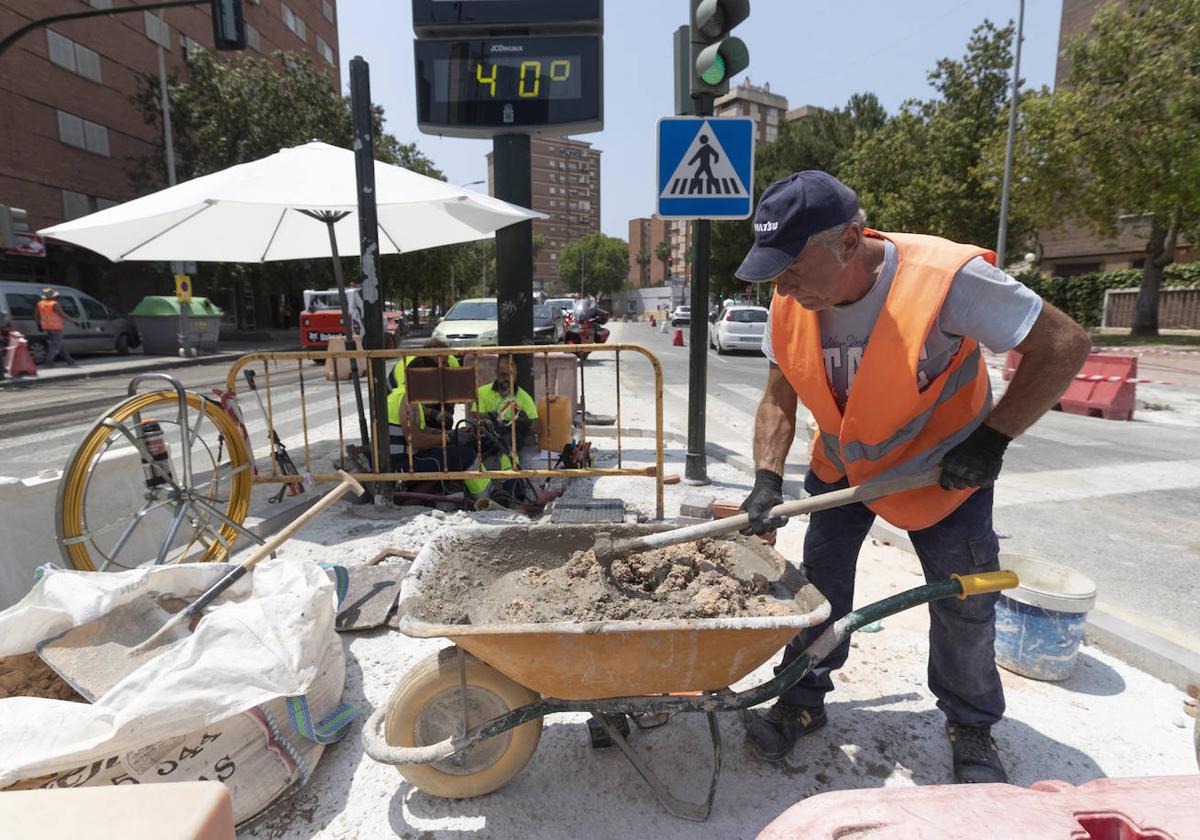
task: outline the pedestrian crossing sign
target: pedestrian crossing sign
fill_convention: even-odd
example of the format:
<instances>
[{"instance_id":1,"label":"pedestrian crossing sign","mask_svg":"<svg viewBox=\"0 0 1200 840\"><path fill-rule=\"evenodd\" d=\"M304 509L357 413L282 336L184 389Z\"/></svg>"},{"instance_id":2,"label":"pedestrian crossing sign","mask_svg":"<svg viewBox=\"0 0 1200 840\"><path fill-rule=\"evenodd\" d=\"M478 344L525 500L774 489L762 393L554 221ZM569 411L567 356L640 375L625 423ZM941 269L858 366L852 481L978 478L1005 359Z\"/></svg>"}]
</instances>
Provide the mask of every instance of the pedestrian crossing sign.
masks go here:
<instances>
[{"instance_id":1,"label":"pedestrian crossing sign","mask_svg":"<svg viewBox=\"0 0 1200 840\"><path fill-rule=\"evenodd\" d=\"M659 217L671 219L741 219L753 214L753 190L754 122L751 118L733 117L663 117L658 121L657 210Z\"/></svg>"}]
</instances>

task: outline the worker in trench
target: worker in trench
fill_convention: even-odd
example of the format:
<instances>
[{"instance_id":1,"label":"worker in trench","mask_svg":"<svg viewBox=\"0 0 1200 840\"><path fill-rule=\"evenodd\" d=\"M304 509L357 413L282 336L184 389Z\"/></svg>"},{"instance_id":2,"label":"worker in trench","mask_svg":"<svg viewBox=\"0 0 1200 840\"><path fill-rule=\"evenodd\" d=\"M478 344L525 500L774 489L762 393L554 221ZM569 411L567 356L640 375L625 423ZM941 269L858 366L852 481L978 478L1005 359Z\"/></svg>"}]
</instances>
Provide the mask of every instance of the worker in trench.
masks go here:
<instances>
[{"instance_id":1,"label":"worker in trench","mask_svg":"<svg viewBox=\"0 0 1200 840\"><path fill-rule=\"evenodd\" d=\"M853 190L825 172L804 170L774 183L763 193L754 218L755 242L735 275L748 282L776 282L763 347L770 367L754 430L755 483L742 508L750 517L750 531L760 534L782 527L787 518L766 515L782 498L782 473L794 437L798 400L811 411L817 426L804 488L812 496L868 481L915 474L941 465L940 484L811 514L806 534L802 569L833 606L830 620L798 634L786 648L777 673L852 607L857 556L876 515L908 532L928 580L998 569L998 542L992 526L993 490L1008 443L1053 407L1086 360L1091 340L1074 321L998 268L992 251L931 236L871 231ZM957 782L1006 782L1007 776L991 730L1005 712L1004 695L994 659L994 594L931 602L928 683L945 718ZM826 724L825 696L834 688L831 674L847 661L848 639L763 713L756 713L747 724L747 746L764 760L783 761L799 738ZM1019 351L1023 359L1003 398L994 405L980 343L996 352Z\"/></svg>"}]
</instances>

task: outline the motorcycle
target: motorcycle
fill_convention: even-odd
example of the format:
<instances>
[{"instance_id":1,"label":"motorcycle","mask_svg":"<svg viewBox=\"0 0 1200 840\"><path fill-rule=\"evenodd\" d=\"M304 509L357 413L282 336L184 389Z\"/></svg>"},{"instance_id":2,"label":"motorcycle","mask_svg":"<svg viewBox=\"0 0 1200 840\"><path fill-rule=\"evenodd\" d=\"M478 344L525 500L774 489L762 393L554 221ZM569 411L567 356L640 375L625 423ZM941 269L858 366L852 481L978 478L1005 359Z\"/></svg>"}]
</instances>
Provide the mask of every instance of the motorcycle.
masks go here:
<instances>
[{"instance_id":1,"label":"motorcycle","mask_svg":"<svg viewBox=\"0 0 1200 840\"><path fill-rule=\"evenodd\" d=\"M577 345L605 343L611 332L603 326L609 319L610 313L600 307L590 298L577 300L572 310L566 314L565 341L566 345ZM589 352L584 351L575 353L582 361L588 357Z\"/></svg>"}]
</instances>

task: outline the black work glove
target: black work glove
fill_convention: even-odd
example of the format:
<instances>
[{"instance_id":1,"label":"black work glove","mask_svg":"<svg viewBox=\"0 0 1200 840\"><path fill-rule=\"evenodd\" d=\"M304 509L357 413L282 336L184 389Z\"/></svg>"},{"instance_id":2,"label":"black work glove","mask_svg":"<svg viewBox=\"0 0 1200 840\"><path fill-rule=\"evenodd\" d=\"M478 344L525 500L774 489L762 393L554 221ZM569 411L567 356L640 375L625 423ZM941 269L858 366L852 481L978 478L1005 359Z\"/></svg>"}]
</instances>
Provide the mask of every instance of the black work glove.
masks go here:
<instances>
[{"instance_id":1,"label":"black work glove","mask_svg":"<svg viewBox=\"0 0 1200 840\"><path fill-rule=\"evenodd\" d=\"M1005 450L1012 438L982 423L969 436L946 453L941 463L940 485L943 489L952 490L990 486L999 475Z\"/></svg>"},{"instance_id":2,"label":"black work glove","mask_svg":"<svg viewBox=\"0 0 1200 840\"><path fill-rule=\"evenodd\" d=\"M758 469L755 476L755 483L751 492L739 509L749 515L750 525L740 532L745 535L755 534L760 535L776 530L786 524L788 520L786 516L765 517L773 507L783 502L782 489L782 476L770 470Z\"/></svg>"}]
</instances>

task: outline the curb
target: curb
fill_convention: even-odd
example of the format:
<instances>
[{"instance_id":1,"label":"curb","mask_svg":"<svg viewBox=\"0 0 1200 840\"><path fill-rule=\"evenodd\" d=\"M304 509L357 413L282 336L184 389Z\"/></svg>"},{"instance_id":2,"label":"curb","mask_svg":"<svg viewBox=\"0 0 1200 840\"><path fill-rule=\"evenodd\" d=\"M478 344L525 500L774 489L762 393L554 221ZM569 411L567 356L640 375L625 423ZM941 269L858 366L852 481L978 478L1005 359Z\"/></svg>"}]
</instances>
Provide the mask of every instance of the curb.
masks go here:
<instances>
[{"instance_id":1,"label":"curb","mask_svg":"<svg viewBox=\"0 0 1200 840\"><path fill-rule=\"evenodd\" d=\"M1186 692L1189 685L1200 684L1200 652L1192 650L1098 609L1092 609L1085 624L1085 641L1128 664ZM915 555L915 550L907 533L877 517L868 535L877 540ZM724 463L752 474L755 468L751 460L719 444L707 443L706 454ZM784 493L800 499L803 494L803 480L784 479ZM622 430L622 437L654 438L654 431L644 429ZM663 439L686 445L686 436L664 428ZM615 437L615 430L604 428L588 432L592 437Z\"/></svg>"},{"instance_id":2,"label":"curb","mask_svg":"<svg viewBox=\"0 0 1200 840\"><path fill-rule=\"evenodd\" d=\"M7 378L0 382L0 390L19 390L45 384L134 374L172 368L189 367L217 363L234 359L253 351L228 351L205 356L191 357L162 357L161 361L140 362L132 363L127 367L91 371L87 368L79 368L70 373L49 378L11 379Z\"/></svg>"}]
</instances>

